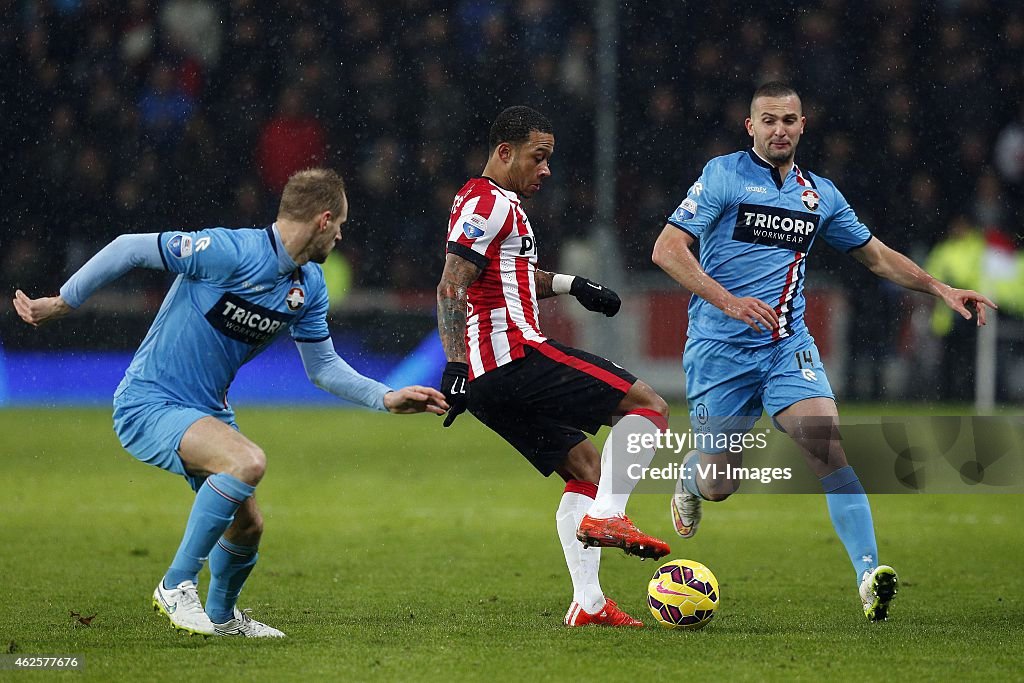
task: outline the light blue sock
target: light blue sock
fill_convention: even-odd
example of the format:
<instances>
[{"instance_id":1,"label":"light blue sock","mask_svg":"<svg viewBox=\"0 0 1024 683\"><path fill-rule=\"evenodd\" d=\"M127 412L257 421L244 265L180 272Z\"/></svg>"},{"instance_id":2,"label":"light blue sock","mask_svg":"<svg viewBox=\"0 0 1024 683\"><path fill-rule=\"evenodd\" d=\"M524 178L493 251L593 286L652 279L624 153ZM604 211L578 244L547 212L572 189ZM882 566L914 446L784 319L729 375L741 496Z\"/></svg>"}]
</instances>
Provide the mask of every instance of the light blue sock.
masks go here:
<instances>
[{"instance_id":1,"label":"light blue sock","mask_svg":"<svg viewBox=\"0 0 1024 683\"><path fill-rule=\"evenodd\" d=\"M704 500L707 500L700 492L698 484L698 472L696 467L700 462L700 455L699 451L691 451L684 459L682 466L687 475L683 480L683 486L686 491Z\"/></svg>"},{"instance_id":2,"label":"light blue sock","mask_svg":"<svg viewBox=\"0 0 1024 683\"><path fill-rule=\"evenodd\" d=\"M214 623L222 624L233 618L233 611L242 588L258 559L257 547L233 544L222 536L209 554L211 581L205 609L207 614Z\"/></svg>"},{"instance_id":3,"label":"light blue sock","mask_svg":"<svg viewBox=\"0 0 1024 683\"><path fill-rule=\"evenodd\" d=\"M877 548L869 502L863 488L852 467L846 466L820 479L825 495L832 523L840 539L843 543L856 572L856 579L858 586L864 571L874 569L877 565Z\"/></svg>"},{"instance_id":4,"label":"light blue sock","mask_svg":"<svg viewBox=\"0 0 1024 683\"><path fill-rule=\"evenodd\" d=\"M238 507L253 494L255 488L226 473L219 473L208 477L197 493L182 541L171 565L164 578L164 588L172 588L187 579L197 583L199 571L216 542L231 523Z\"/></svg>"}]
</instances>

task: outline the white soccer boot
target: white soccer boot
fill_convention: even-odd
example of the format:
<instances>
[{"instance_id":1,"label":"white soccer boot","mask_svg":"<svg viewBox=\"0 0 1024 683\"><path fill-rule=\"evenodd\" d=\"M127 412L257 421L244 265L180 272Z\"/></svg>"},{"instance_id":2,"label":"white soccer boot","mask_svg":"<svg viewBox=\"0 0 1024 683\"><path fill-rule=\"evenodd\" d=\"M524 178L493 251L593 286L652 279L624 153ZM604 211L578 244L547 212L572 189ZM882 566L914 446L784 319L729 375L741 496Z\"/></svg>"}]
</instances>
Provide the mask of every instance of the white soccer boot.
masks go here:
<instances>
[{"instance_id":1,"label":"white soccer boot","mask_svg":"<svg viewBox=\"0 0 1024 683\"><path fill-rule=\"evenodd\" d=\"M676 482L676 489L671 501L671 512L674 529L679 536L685 538L690 538L695 535L702 517L702 502L701 498L691 493L684 488L681 479Z\"/></svg>"},{"instance_id":2,"label":"white soccer boot","mask_svg":"<svg viewBox=\"0 0 1024 683\"><path fill-rule=\"evenodd\" d=\"M224 624L213 624L215 635L222 636L258 637L282 638L286 636L283 632L251 618L248 610L241 611L236 607L234 611L234 617Z\"/></svg>"},{"instance_id":3,"label":"white soccer boot","mask_svg":"<svg viewBox=\"0 0 1024 683\"><path fill-rule=\"evenodd\" d=\"M207 615L200 600L196 584L189 580L183 581L171 589L164 589L162 578L153 594L153 609L160 612L168 618L173 628L193 634L208 636L214 635L214 626Z\"/></svg>"},{"instance_id":4,"label":"white soccer boot","mask_svg":"<svg viewBox=\"0 0 1024 683\"><path fill-rule=\"evenodd\" d=\"M898 590L898 578L894 569L886 565L880 565L873 570L865 571L860 584L859 591L865 616L870 621L883 621L887 619L889 607Z\"/></svg>"}]
</instances>

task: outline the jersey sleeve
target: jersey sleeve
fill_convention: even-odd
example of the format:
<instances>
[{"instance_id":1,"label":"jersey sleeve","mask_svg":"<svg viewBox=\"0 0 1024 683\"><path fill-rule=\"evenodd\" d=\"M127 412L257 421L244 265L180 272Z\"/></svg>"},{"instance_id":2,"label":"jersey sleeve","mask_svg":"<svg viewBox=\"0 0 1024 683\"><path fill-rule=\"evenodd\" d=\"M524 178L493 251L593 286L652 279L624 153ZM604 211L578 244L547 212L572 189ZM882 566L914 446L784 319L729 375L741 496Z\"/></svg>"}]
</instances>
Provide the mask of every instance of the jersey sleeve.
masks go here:
<instances>
[{"instance_id":1,"label":"jersey sleeve","mask_svg":"<svg viewBox=\"0 0 1024 683\"><path fill-rule=\"evenodd\" d=\"M704 232L719 219L726 205L725 198L726 185L722 179L721 164L716 158L706 164L699 178L689 189L685 198L666 221L699 239Z\"/></svg>"},{"instance_id":2,"label":"jersey sleeve","mask_svg":"<svg viewBox=\"0 0 1024 683\"><path fill-rule=\"evenodd\" d=\"M327 322L327 315L329 307L329 299L322 272L317 268L318 276L314 281L313 277L307 278L309 296L301 316L291 327L290 331L293 339L298 342L318 342L331 338Z\"/></svg>"},{"instance_id":3,"label":"jersey sleeve","mask_svg":"<svg viewBox=\"0 0 1024 683\"><path fill-rule=\"evenodd\" d=\"M865 224L861 222L854 211L845 198L835 187L831 186L834 208L828 218L822 235L828 244L840 251L847 252L862 247L868 243L872 236L870 231Z\"/></svg>"},{"instance_id":4,"label":"jersey sleeve","mask_svg":"<svg viewBox=\"0 0 1024 683\"><path fill-rule=\"evenodd\" d=\"M226 229L214 228L191 232L164 232L159 234L158 239L160 254L164 266L168 271L206 280L224 279L234 273L245 258L245 251L241 242L241 236Z\"/></svg>"},{"instance_id":5,"label":"jersey sleeve","mask_svg":"<svg viewBox=\"0 0 1024 683\"><path fill-rule=\"evenodd\" d=\"M315 343L296 343L308 376L315 385L341 398L381 411L387 411L384 401L385 395L392 390L388 386L360 374L338 356L330 339Z\"/></svg>"},{"instance_id":6,"label":"jersey sleeve","mask_svg":"<svg viewBox=\"0 0 1024 683\"><path fill-rule=\"evenodd\" d=\"M158 252L155 232L144 234L127 234L119 236L95 255L84 265L61 287L60 294L66 303L73 308L77 308L97 290L119 277L132 268L139 267L154 269L162 268L162 261Z\"/></svg>"},{"instance_id":7,"label":"jersey sleeve","mask_svg":"<svg viewBox=\"0 0 1024 683\"><path fill-rule=\"evenodd\" d=\"M501 242L510 231L511 223L508 219L511 206L509 200L494 193L476 196L463 204L461 212L453 222L448 235L447 252L463 257L483 269L500 251Z\"/></svg>"}]
</instances>

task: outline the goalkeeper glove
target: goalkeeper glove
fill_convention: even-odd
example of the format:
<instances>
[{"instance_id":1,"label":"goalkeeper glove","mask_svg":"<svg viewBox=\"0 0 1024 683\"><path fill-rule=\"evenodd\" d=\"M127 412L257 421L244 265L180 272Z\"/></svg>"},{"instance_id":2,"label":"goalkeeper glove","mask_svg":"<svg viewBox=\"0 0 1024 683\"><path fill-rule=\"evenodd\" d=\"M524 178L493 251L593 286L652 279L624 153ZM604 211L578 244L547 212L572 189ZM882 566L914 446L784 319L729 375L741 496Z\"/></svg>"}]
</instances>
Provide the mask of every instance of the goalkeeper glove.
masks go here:
<instances>
[{"instance_id":1,"label":"goalkeeper glove","mask_svg":"<svg viewBox=\"0 0 1024 683\"><path fill-rule=\"evenodd\" d=\"M449 427L459 415L467 410L469 399L468 368L467 363L450 361L446 365L443 373L441 389L449 406L449 410L443 424L444 427Z\"/></svg>"}]
</instances>

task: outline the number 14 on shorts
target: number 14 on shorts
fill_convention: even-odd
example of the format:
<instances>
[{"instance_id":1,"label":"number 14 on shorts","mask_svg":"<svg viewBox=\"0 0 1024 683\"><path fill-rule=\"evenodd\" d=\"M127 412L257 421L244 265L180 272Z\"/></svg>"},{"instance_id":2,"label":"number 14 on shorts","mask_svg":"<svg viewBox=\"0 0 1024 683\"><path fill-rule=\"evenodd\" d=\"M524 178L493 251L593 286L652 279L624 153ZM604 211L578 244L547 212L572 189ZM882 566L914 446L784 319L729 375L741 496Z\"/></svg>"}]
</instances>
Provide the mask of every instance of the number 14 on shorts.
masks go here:
<instances>
[{"instance_id":1,"label":"number 14 on shorts","mask_svg":"<svg viewBox=\"0 0 1024 683\"><path fill-rule=\"evenodd\" d=\"M815 362L813 353L811 349L807 348L797 351L794 355L798 366L804 378L812 382L817 381L817 376L814 371Z\"/></svg>"}]
</instances>

